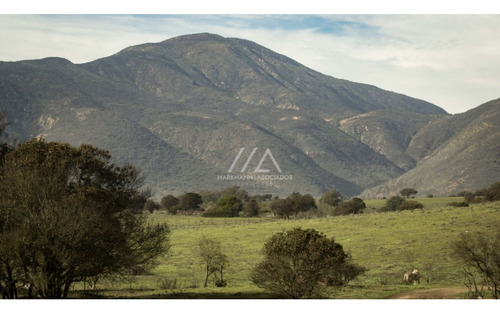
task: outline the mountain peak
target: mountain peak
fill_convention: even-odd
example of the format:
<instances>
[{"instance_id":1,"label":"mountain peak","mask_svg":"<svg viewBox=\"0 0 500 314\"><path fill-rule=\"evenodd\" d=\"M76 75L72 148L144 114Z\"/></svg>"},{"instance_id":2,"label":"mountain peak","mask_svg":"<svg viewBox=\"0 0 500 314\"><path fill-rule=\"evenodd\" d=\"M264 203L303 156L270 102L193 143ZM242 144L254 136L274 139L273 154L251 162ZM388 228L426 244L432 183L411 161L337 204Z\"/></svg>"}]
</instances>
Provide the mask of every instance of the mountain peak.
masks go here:
<instances>
[{"instance_id":1,"label":"mountain peak","mask_svg":"<svg viewBox=\"0 0 500 314\"><path fill-rule=\"evenodd\" d=\"M61 59L47 59L29 63L0 64L0 104L8 104L6 112L15 133L26 139L38 136L75 144L90 143L110 151L118 160L131 163L143 169L149 187L154 191L175 193L227 187L234 184L246 186L250 193L270 193L274 195L286 195L295 190L318 195L335 187L349 197L398 176L419 163L418 157L432 153L430 144L412 146L413 140L423 127L446 113L440 108L427 102L367 85L334 78L315 71L285 56L250 41L204 33L176 37L159 43L148 43L127 48L111 56L83 64L74 65ZM224 181L232 164L240 151L247 156L248 166L237 165L233 174L240 174L240 169L257 170L257 164L268 149L285 175L293 175L294 180L275 182L270 186L252 182ZM408 152L408 147L415 147L414 155ZM273 164L263 166L267 169L274 169Z\"/></svg>"},{"instance_id":2,"label":"mountain peak","mask_svg":"<svg viewBox=\"0 0 500 314\"><path fill-rule=\"evenodd\" d=\"M170 42L183 41L192 41L213 40L222 40L227 39L217 34L215 34L206 32L204 33L199 33L183 35L171 38L164 41L162 43Z\"/></svg>"}]
</instances>

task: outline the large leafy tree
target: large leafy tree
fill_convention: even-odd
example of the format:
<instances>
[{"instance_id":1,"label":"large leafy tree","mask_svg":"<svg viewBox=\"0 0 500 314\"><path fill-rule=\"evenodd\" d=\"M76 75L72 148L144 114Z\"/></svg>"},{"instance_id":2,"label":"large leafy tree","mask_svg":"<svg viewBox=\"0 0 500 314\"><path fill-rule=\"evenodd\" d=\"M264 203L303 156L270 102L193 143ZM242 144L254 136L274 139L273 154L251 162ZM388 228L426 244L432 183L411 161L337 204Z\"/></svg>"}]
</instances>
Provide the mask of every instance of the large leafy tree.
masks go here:
<instances>
[{"instance_id":1,"label":"large leafy tree","mask_svg":"<svg viewBox=\"0 0 500 314\"><path fill-rule=\"evenodd\" d=\"M330 286L342 286L366 270L352 263L349 254L343 251L343 247L332 238L328 239L325 235L320 233L313 229L306 229L296 228L290 231L277 233L266 242L263 250L265 257L252 271L252 280L256 285L286 298L308 298L321 296L321 287Z\"/></svg>"},{"instance_id":2,"label":"large leafy tree","mask_svg":"<svg viewBox=\"0 0 500 314\"><path fill-rule=\"evenodd\" d=\"M166 225L148 225L141 212L148 194L140 191L141 181L137 170L131 165L120 167L111 162L109 152L85 144L77 148L63 143L47 142L35 139L21 145L5 157L0 180L0 288L3 298L17 297L16 285L24 283L30 287L29 295L45 298L67 297L70 286L74 283L88 278L116 274L133 274L152 264L156 258L168 250L169 230Z\"/></svg>"}]
</instances>

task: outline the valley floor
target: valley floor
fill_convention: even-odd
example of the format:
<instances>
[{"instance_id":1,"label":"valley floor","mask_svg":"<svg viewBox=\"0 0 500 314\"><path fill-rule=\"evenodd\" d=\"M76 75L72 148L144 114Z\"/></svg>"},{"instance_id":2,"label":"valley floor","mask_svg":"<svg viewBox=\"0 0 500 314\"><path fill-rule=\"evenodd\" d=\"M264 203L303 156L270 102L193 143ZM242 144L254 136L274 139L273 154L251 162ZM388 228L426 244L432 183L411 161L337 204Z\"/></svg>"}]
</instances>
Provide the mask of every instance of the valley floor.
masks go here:
<instances>
[{"instance_id":1,"label":"valley floor","mask_svg":"<svg viewBox=\"0 0 500 314\"><path fill-rule=\"evenodd\" d=\"M366 214L308 219L283 220L272 218L208 218L196 216L170 215L156 212L150 216L152 222L166 222L172 229L170 252L151 272L134 278L123 278L119 280L98 282L96 291L83 291L83 285L76 285L72 297L81 298L197 298L206 299L217 298L256 299L276 297L255 286L250 279L250 271L262 258L262 248L267 239L278 232L296 227L313 228L335 238L352 256L354 262L367 268L367 272L342 289L330 292L328 298L343 299L427 298L464 298L466 290L463 284L462 266L453 253L452 245L461 233L468 231L487 231L500 226L500 202L476 204L461 209L444 205L457 199L417 199L425 205L424 209L409 211L381 213L372 212ZM229 256L230 265L225 275L228 285L219 289L211 282L207 288L203 288L204 272L203 266L195 252L197 243L203 234L221 242L223 251ZM420 270L422 277L420 286L402 284L403 273L415 268Z\"/></svg>"}]
</instances>

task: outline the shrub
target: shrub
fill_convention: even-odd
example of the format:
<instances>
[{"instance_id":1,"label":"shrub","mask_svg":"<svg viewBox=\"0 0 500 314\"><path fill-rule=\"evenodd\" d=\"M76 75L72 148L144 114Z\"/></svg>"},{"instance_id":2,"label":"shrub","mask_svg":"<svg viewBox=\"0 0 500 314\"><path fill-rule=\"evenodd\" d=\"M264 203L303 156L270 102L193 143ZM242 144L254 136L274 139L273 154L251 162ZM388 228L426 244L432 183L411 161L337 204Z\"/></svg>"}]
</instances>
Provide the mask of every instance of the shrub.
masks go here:
<instances>
[{"instance_id":1,"label":"shrub","mask_svg":"<svg viewBox=\"0 0 500 314\"><path fill-rule=\"evenodd\" d=\"M342 215L357 214L362 213L362 210L367 207L366 206L363 200L359 198L354 198L350 200L342 202L336 207L333 213L336 217L338 215Z\"/></svg>"},{"instance_id":2,"label":"shrub","mask_svg":"<svg viewBox=\"0 0 500 314\"><path fill-rule=\"evenodd\" d=\"M168 212L172 214L176 214L177 210L177 206L179 203L179 199L172 195L168 195L162 198L160 203L161 207L165 208Z\"/></svg>"},{"instance_id":3,"label":"shrub","mask_svg":"<svg viewBox=\"0 0 500 314\"><path fill-rule=\"evenodd\" d=\"M217 207L211 210L207 210L202 216L209 217L237 217L242 210L243 209L243 205L240 199L239 199L233 195L229 195L222 198L217 201Z\"/></svg>"},{"instance_id":4,"label":"shrub","mask_svg":"<svg viewBox=\"0 0 500 314\"><path fill-rule=\"evenodd\" d=\"M495 201L500 201L500 182L496 182L492 184L491 184L489 188L485 191L484 196L485 201L490 201L488 202Z\"/></svg>"},{"instance_id":5,"label":"shrub","mask_svg":"<svg viewBox=\"0 0 500 314\"><path fill-rule=\"evenodd\" d=\"M330 191L322 195L323 196L319 199L319 203L325 204L331 206L338 206L343 199L343 196L336 190L334 189Z\"/></svg>"},{"instance_id":6,"label":"shrub","mask_svg":"<svg viewBox=\"0 0 500 314\"><path fill-rule=\"evenodd\" d=\"M404 210L411 210L424 208L424 205L416 201L406 201L404 202L398 206L397 210L401 211Z\"/></svg>"},{"instance_id":7,"label":"shrub","mask_svg":"<svg viewBox=\"0 0 500 314\"><path fill-rule=\"evenodd\" d=\"M467 207L470 205L466 202L450 202L452 203L448 203L447 206L458 207Z\"/></svg>"},{"instance_id":8,"label":"shrub","mask_svg":"<svg viewBox=\"0 0 500 314\"><path fill-rule=\"evenodd\" d=\"M386 206L389 212L390 211L395 211L399 209L397 208L405 202L405 199L402 197L398 196L393 196L386 200Z\"/></svg>"},{"instance_id":9,"label":"shrub","mask_svg":"<svg viewBox=\"0 0 500 314\"><path fill-rule=\"evenodd\" d=\"M344 252L343 247L332 238L328 239L325 235L320 233L313 229L306 229L296 228L287 232L283 231L272 236L266 243L263 250L265 255L264 259L252 270L252 281L258 286L276 293L285 298L308 298L322 296L321 287L328 286L338 287L346 284L367 269L353 265L350 256Z\"/></svg>"}]
</instances>

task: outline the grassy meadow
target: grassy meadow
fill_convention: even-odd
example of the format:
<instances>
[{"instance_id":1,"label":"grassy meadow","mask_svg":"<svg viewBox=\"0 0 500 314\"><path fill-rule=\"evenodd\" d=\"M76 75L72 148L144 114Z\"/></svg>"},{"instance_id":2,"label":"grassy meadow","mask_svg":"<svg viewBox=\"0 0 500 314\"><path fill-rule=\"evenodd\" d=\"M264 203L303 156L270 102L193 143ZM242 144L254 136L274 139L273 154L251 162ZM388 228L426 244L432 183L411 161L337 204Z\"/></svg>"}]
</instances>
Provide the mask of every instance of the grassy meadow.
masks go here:
<instances>
[{"instance_id":1,"label":"grassy meadow","mask_svg":"<svg viewBox=\"0 0 500 314\"><path fill-rule=\"evenodd\" d=\"M74 286L73 297L82 297L84 293L89 297L137 298L273 298L250 281L250 271L262 258L261 250L265 241L275 233L296 227L313 228L335 239L352 255L354 262L368 268L367 272L340 290L332 291L329 297L347 299L370 299L389 298L399 293L412 289L419 289L463 286L460 265L452 254L451 244L462 231L487 230L500 224L500 202L476 204L463 208L445 206L449 202L462 200L462 198L417 198L426 208L412 211L378 213L373 209L384 205L385 200L365 201L367 209L365 214L319 218L282 220L270 217L244 218L208 218L197 216L169 215L161 212L155 212L149 216L152 222L166 222L171 228L171 250L148 274L126 279L99 282L95 291L82 292L83 285ZM224 251L229 257L230 264L225 274L228 287L221 288L215 287L212 281L208 288L203 288L204 268L194 251L199 239L204 235L220 241ZM420 285L406 285L401 282L404 271L411 271L414 267L420 270L422 277Z\"/></svg>"}]
</instances>

